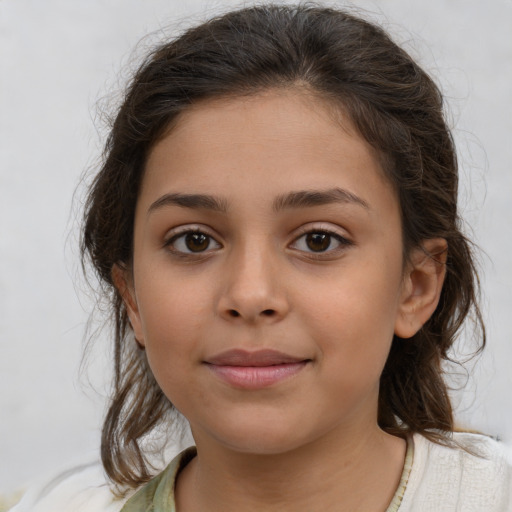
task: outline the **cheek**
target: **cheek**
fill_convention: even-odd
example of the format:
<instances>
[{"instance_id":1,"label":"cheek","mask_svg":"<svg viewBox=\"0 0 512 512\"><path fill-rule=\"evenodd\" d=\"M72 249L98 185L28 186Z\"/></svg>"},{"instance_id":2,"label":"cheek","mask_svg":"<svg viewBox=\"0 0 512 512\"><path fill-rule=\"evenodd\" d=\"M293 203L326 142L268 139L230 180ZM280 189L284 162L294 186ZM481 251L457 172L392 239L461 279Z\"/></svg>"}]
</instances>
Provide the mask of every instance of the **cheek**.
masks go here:
<instances>
[{"instance_id":1,"label":"cheek","mask_svg":"<svg viewBox=\"0 0 512 512\"><path fill-rule=\"evenodd\" d=\"M209 303L208 290L199 282L195 283L192 279L182 280L179 274L173 273L169 275L162 271L152 272L150 271L140 272L140 284L137 288L137 299L143 328L147 343L157 346L162 345L173 345L181 341L190 340L201 326L201 321L210 310Z\"/></svg>"},{"instance_id":2,"label":"cheek","mask_svg":"<svg viewBox=\"0 0 512 512\"><path fill-rule=\"evenodd\" d=\"M200 358L200 341L204 334L204 319L212 315L204 290L199 293L196 287L188 287L180 286L179 280L163 280L160 273L160 279L152 279L150 275L145 279L141 278L137 296L145 346L149 363L156 378L165 393L170 397L168 391L174 388L176 382L184 379L184 375L192 363Z\"/></svg>"},{"instance_id":3,"label":"cheek","mask_svg":"<svg viewBox=\"0 0 512 512\"><path fill-rule=\"evenodd\" d=\"M395 319L398 311L398 291L400 279L400 273L398 268L389 267L389 271L383 266L377 269L372 264L373 271L363 265L361 270L351 269L350 275L330 280L330 285L313 300L308 303L309 313L301 316L309 319L310 324L304 327L317 342L324 364L332 366L334 379L336 371L343 372L347 381L355 381L367 378L375 380L379 378L388 355L394 332Z\"/></svg>"}]
</instances>

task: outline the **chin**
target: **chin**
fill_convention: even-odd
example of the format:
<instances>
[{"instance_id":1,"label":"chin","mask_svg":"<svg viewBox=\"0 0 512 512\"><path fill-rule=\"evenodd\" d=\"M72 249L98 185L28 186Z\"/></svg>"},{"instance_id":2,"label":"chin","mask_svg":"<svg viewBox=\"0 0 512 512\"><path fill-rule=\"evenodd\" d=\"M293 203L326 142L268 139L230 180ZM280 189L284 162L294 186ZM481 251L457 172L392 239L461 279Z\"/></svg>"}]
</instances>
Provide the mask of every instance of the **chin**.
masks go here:
<instances>
[{"instance_id":1,"label":"chin","mask_svg":"<svg viewBox=\"0 0 512 512\"><path fill-rule=\"evenodd\" d=\"M299 440L293 441L289 436L263 435L260 433L257 438L253 437L243 437L236 438L232 437L226 442L225 446L231 450L241 453L247 454L267 456L275 456L292 451L300 447L305 443Z\"/></svg>"},{"instance_id":2,"label":"chin","mask_svg":"<svg viewBox=\"0 0 512 512\"><path fill-rule=\"evenodd\" d=\"M216 442L228 449L239 453L259 455L277 455L292 451L310 443L316 437L308 432L300 432L295 422L287 425L282 421L266 417L262 415L259 421L246 421L240 422L232 421L228 424L209 432L209 437L214 438ZM196 432L192 429L195 437Z\"/></svg>"}]
</instances>

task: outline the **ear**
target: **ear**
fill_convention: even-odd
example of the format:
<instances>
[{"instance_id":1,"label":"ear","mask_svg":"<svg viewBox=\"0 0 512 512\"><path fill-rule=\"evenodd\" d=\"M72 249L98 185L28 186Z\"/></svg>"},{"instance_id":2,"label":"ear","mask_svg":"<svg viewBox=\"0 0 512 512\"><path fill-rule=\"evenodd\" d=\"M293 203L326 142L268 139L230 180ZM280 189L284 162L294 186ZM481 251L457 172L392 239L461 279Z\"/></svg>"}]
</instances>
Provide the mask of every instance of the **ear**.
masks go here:
<instances>
[{"instance_id":1,"label":"ear","mask_svg":"<svg viewBox=\"0 0 512 512\"><path fill-rule=\"evenodd\" d=\"M403 278L402 289L398 313L395 324L395 335L401 338L409 338L415 335L428 320L434 312L438 304L441 293L446 271L447 243L445 239L437 238L423 241L420 247L413 249L410 255L410 260Z\"/></svg>"},{"instance_id":2,"label":"ear","mask_svg":"<svg viewBox=\"0 0 512 512\"><path fill-rule=\"evenodd\" d=\"M144 347L145 345L141 320L131 273L126 267L115 264L112 270L112 280L123 300L135 338L140 347Z\"/></svg>"}]
</instances>

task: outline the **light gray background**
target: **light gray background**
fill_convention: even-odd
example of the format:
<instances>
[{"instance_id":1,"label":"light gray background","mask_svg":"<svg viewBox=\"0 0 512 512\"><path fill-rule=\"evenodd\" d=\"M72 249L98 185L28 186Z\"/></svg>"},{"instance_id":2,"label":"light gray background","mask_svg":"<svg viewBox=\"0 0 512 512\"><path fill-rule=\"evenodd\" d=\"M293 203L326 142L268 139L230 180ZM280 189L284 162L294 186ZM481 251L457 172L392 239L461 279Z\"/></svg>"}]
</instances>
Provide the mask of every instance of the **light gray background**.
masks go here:
<instances>
[{"instance_id":1,"label":"light gray background","mask_svg":"<svg viewBox=\"0 0 512 512\"><path fill-rule=\"evenodd\" d=\"M82 173L96 163L103 134L97 116L97 101L123 81L132 49L143 35L170 25L179 28L204 19L224 7L240 5L236 2L159 0L0 0L0 437L0 490L11 489L42 473L98 457L99 431L109 373L106 335L102 337L90 354L89 372L80 379L78 374L86 323L92 302L80 291L87 288L77 276L79 270L76 243L76 208L72 209L72 196ZM512 106L512 0L367 0L354 3L368 10L369 17L380 20L440 83L446 95L460 153L462 185L461 196L463 211L477 242L487 253L482 257L484 305L489 337L488 351L475 368L465 392L455 395L460 423L512 441L511 375L512 349L508 325L512 310ZM89 387L87 374L95 387Z\"/></svg>"}]
</instances>

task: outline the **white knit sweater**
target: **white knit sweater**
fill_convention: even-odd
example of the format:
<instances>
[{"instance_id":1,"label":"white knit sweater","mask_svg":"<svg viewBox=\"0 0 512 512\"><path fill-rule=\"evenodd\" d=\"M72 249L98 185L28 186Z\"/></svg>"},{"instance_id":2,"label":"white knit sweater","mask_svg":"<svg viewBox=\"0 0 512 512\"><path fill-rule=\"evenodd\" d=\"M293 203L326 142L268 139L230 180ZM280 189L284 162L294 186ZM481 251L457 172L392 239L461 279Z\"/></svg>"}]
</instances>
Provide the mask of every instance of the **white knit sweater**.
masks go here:
<instances>
[{"instance_id":1,"label":"white knit sweater","mask_svg":"<svg viewBox=\"0 0 512 512\"><path fill-rule=\"evenodd\" d=\"M512 467L507 460L505 448L489 438L473 434L454 434L455 441L461 445L478 452L482 457L473 456L461 449L447 448L430 442L420 435L414 435L414 461L399 512L512 512Z\"/></svg>"},{"instance_id":2,"label":"white knit sweater","mask_svg":"<svg viewBox=\"0 0 512 512\"><path fill-rule=\"evenodd\" d=\"M445 447L432 443L420 435L415 435L413 439L414 444L413 463L399 512L512 512L512 467L507 458L504 446L486 437L474 434L456 433L453 438L458 444L477 452L480 456L472 455L464 450ZM110 491L100 465L96 464L78 468L61 475L45 485L32 488L10 512L120 512L125 500L117 500Z\"/></svg>"}]
</instances>

